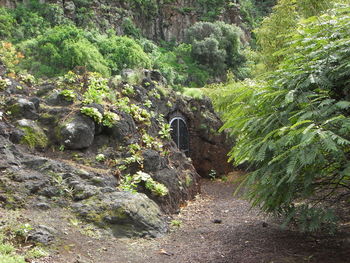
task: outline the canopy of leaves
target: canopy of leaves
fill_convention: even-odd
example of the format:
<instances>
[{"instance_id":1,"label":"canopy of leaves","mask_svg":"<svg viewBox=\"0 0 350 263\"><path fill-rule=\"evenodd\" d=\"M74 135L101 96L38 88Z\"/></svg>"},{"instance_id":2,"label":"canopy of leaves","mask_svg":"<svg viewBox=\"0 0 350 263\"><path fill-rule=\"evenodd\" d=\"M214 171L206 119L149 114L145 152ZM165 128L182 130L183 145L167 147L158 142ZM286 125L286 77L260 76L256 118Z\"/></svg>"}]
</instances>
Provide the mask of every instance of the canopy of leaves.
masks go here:
<instances>
[{"instance_id":1,"label":"canopy of leaves","mask_svg":"<svg viewBox=\"0 0 350 263\"><path fill-rule=\"evenodd\" d=\"M109 67L112 71L112 73L120 73L121 70L127 68L150 68L151 64L151 61L147 54L143 51L142 47L134 40L128 37L124 36L121 37L117 36L108 37L102 36L97 39L97 45L100 51L105 58L107 62Z\"/></svg>"},{"instance_id":2,"label":"canopy of leaves","mask_svg":"<svg viewBox=\"0 0 350 263\"><path fill-rule=\"evenodd\" d=\"M244 63L244 58L240 52L241 44L239 39L241 32L238 27L220 22L211 23L209 22L198 22L188 29L186 33L186 41L193 46L192 51L192 56L197 62L205 67L215 75L221 75L228 69L232 69L238 76L239 74L238 68Z\"/></svg>"},{"instance_id":3,"label":"canopy of leaves","mask_svg":"<svg viewBox=\"0 0 350 263\"><path fill-rule=\"evenodd\" d=\"M276 53L276 51L287 46L290 41L290 34L296 29L298 22L301 18L307 18L311 16L318 15L323 11L332 7L334 1L324 0L279 0L277 4L273 9L273 13L264 19L260 27L255 30L256 35L262 56L264 64L268 70L275 69L284 57L280 53Z\"/></svg>"},{"instance_id":4,"label":"canopy of leaves","mask_svg":"<svg viewBox=\"0 0 350 263\"><path fill-rule=\"evenodd\" d=\"M84 31L73 26L57 26L47 31L43 34L34 39L27 41L22 44L22 50L29 58L26 62L27 68L35 72L39 75L51 76L64 73L72 69L77 66L85 66L88 70L98 72L104 75L109 75L109 70L106 61L96 47L84 37Z\"/></svg>"},{"instance_id":5,"label":"canopy of leaves","mask_svg":"<svg viewBox=\"0 0 350 263\"><path fill-rule=\"evenodd\" d=\"M243 184L251 186L248 196L254 205L259 205L264 211L285 216L287 222L297 218L302 230L317 230L322 222L331 223L335 221L327 206L343 200L349 201L350 197L350 39L350 9L348 5L336 5L336 8L329 10L319 17L311 17L296 24L297 29L290 37L291 43L279 52L284 59L279 65L279 69L263 80L257 81L248 80L244 82L218 86L211 94L218 109L222 112L226 122L223 129L229 128L231 132L237 139L236 144L230 154L236 164L250 163L252 171Z\"/></svg>"}]
</instances>

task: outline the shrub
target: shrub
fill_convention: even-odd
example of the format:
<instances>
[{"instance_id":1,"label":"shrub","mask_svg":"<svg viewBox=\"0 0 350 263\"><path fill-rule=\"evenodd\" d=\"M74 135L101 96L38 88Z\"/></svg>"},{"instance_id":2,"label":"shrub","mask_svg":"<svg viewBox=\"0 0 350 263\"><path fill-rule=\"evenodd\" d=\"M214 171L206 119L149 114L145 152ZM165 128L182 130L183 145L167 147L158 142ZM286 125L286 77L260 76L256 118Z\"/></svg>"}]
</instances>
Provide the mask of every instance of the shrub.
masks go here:
<instances>
[{"instance_id":1,"label":"shrub","mask_svg":"<svg viewBox=\"0 0 350 263\"><path fill-rule=\"evenodd\" d=\"M29 58L26 63L26 67L31 70L37 72L38 75L44 75L49 76L61 74L72 69L77 66L85 66L88 70L98 72L104 75L109 75L109 70L107 66L107 63L97 48L84 37L84 31L75 27L75 26L64 25L55 27L49 30L44 34L33 40L25 42L21 45L24 52Z\"/></svg>"},{"instance_id":2,"label":"shrub","mask_svg":"<svg viewBox=\"0 0 350 263\"><path fill-rule=\"evenodd\" d=\"M80 110L81 113L92 118L96 123L101 123L103 119L103 115L98 111L98 109L91 107L82 107Z\"/></svg>"},{"instance_id":3,"label":"shrub","mask_svg":"<svg viewBox=\"0 0 350 263\"><path fill-rule=\"evenodd\" d=\"M255 81L247 80L241 83L232 83L212 92L217 109L222 110L226 123L222 129L228 128L237 139L236 143L230 154L236 165L250 163L252 171L243 184L250 186L248 196L254 205L259 205L264 211L284 216L286 223L293 221L298 223L302 231L315 231L325 223L334 226L335 218L332 209L335 204L349 201L350 178L349 174L350 166L349 154L350 150L350 121L349 117L350 101L349 84L350 74L348 69L350 52L349 48L350 32L346 29L350 27L350 8L344 5L332 10L319 17L312 17L297 24L297 29L291 36L291 42L288 47L279 51L286 56L279 65L279 70L270 73L264 81Z\"/></svg>"},{"instance_id":4,"label":"shrub","mask_svg":"<svg viewBox=\"0 0 350 263\"><path fill-rule=\"evenodd\" d=\"M0 39L4 39L12 37L12 33L14 32L16 23L15 19L12 16L7 10L6 8L0 7Z\"/></svg>"},{"instance_id":5,"label":"shrub","mask_svg":"<svg viewBox=\"0 0 350 263\"><path fill-rule=\"evenodd\" d=\"M106 59L107 63L113 74L120 73L122 69L128 68L132 69L141 68L150 68L151 64L151 61L147 54L143 51L140 45L134 40L128 37L124 36L120 37L116 36L107 37L105 36L101 36L97 38L97 45L100 51Z\"/></svg>"},{"instance_id":6,"label":"shrub","mask_svg":"<svg viewBox=\"0 0 350 263\"><path fill-rule=\"evenodd\" d=\"M198 63L206 67L209 72L215 76L222 76L227 69L231 69L240 78L238 69L243 65L244 58L240 51L241 44L239 38L241 33L238 27L220 22L211 23L209 22L199 22L190 27L186 32L186 42L192 45L191 55Z\"/></svg>"}]
</instances>

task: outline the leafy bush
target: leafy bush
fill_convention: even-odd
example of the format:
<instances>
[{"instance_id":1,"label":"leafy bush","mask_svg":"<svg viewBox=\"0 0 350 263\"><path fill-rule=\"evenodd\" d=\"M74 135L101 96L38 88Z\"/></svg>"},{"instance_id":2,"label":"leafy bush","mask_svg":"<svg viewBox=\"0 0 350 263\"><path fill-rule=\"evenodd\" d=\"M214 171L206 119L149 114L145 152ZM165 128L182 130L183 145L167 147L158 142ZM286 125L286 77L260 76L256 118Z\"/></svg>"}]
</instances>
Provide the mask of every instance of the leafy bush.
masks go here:
<instances>
[{"instance_id":1,"label":"leafy bush","mask_svg":"<svg viewBox=\"0 0 350 263\"><path fill-rule=\"evenodd\" d=\"M282 54L276 51L289 45L290 41L289 36L292 31L296 29L299 18L306 18L313 15L318 15L326 9L331 7L336 1L332 0L297 0L293 1L285 0L279 0L277 4L273 9L273 13L268 17L264 18L260 27L255 30L258 45L263 58L263 62L268 70L275 69L284 58Z\"/></svg>"},{"instance_id":2,"label":"leafy bush","mask_svg":"<svg viewBox=\"0 0 350 263\"><path fill-rule=\"evenodd\" d=\"M134 176L127 175L124 177L120 187L122 190L136 192L137 186L142 183L144 184L145 188L151 191L154 195L159 196L164 196L168 194L168 190L166 186L160 183L155 181L150 175L144 172L140 171L133 175Z\"/></svg>"},{"instance_id":3,"label":"leafy bush","mask_svg":"<svg viewBox=\"0 0 350 263\"><path fill-rule=\"evenodd\" d=\"M73 26L64 25L55 27L49 30L42 35L32 40L24 42L21 47L25 54L29 57L26 62L25 66L39 75L51 76L61 74L78 66L84 66L89 70L99 72L104 75L109 75L107 64L103 57L95 46L84 37L84 31Z\"/></svg>"},{"instance_id":4,"label":"leafy bush","mask_svg":"<svg viewBox=\"0 0 350 263\"><path fill-rule=\"evenodd\" d=\"M4 255L0 254L0 262L13 263L24 263L26 262L24 258L25 257L14 255L16 256L10 255L6 255L6 254Z\"/></svg>"},{"instance_id":5,"label":"leafy bush","mask_svg":"<svg viewBox=\"0 0 350 263\"><path fill-rule=\"evenodd\" d=\"M15 30L13 35L16 40L21 40L30 38L35 37L45 32L49 27L50 23L34 10L32 10L23 4L18 7L12 11L14 19L16 20L18 24Z\"/></svg>"},{"instance_id":6,"label":"leafy bush","mask_svg":"<svg viewBox=\"0 0 350 263\"><path fill-rule=\"evenodd\" d=\"M168 80L169 84L173 85L200 86L204 86L209 79L209 75L208 71L200 66L191 55L192 51L192 45L183 43L169 50L161 48L153 52L151 55L154 61L154 68L158 69L164 76Z\"/></svg>"},{"instance_id":7,"label":"leafy bush","mask_svg":"<svg viewBox=\"0 0 350 263\"><path fill-rule=\"evenodd\" d=\"M274 72L264 81L247 81L240 83L232 83L211 92L218 109L222 111L226 122L223 129L229 128L237 140L230 154L237 165L248 162L253 170L243 184L251 187L247 195L254 205L259 205L264 211L285 216L286 223L295 220L303 231L313 231L319 229L322 223L333 224L335 219L331 209L332 205L342 200L349 200L350 179L349 175L350 167L350 122L349 113L350 105L349 78L350 34L348 29L350 25L350 8L345 6L339 7L318 18L312 17L305 21L297 23L297 29L291 37L292 42L286 49L280 50L281 54L288 54L279 66L280 70Z\"/></svg>"},{"instance_id":8,"label":"leafy bush","mask_svg":"<svg viewBox=\"0 0 350 263\"><path fill-rule=\"evenodd\" d=\"M16 22L14 18L12 16L7 10L6 8L0 7L0 39L4 39L12 37L12 33L13 33L15 28Z\"/></svg>"},{"instance_id":9,"label":"leafy bush","mask_svg":"<svg viewBox=\"0 0 350 263\"><path fill-rule=\"evenodd\" d=\"M120 73L122 69L128 68L132 69L141 68L149 68L151 65L151 60L136 41L128 37L124 36L121 37L115 36L108 37L104 36L100 36L97 40L97 45L100 51L106 59L107 63L113 74Z\"/></svg>"},{"instance_id":10,"label":"leafy bush","mask_svg":"<svg viewBox=\"0 0 350 263\"><path fill-rule=\"evenodd\" d=\"M0 61L6 65L8 71L18 71L18 65L24 57L22 53L17 51L13 44L9 42L0 42Z\"/></svg>"},{"instance_id":11,"label":"leafy bush","mask_svg":"<svg viewBox=\"0 0 350 263\"><path fill-rule=\"evenodd\" d=\"M241 33L238 27L220 22L211 23L209 22L199 22L190 27L186 32L186 41L192 45L191 55L198 63L206 67L206 68L213 76L220 76L228 69L232 69L237 76L241 77L238 70L244 62L244 58L240 51L241 44L239 38Z\"/></svg>"},{"instance_id":12,"label":"leafy bush","mask_svg":"<svg viewBox=\"0 0 350 263\"><path fill-rule=\"evenodd\" d=\"M96 123L101 123L103 119L103 115L98 111L98 109L91 107L82 107L80 110L81 113L92 118Z\"/></svg>"}]
</instances>

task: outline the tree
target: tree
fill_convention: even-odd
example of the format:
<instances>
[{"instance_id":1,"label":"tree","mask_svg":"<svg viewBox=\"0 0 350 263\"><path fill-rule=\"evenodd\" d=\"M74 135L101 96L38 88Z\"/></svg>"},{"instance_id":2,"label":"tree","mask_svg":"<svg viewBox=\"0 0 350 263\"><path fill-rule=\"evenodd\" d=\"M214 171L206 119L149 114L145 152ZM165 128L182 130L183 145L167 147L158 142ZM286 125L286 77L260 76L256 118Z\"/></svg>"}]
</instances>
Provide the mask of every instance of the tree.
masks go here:
<instances>
[{"instance_id":1,"label":"tree","mask_svg":"<svg viewBox=\"0 0 350 263\"><path fill-rule=\"evenodd\" d=\"M57 26L47 31L43 34L34 39L25 42L21 44L22 49L29 58L26 62L27 68L37 72L38 75L51 76L61 74L78 66L85 66L90 71L96 71L106 76L110 74L106 61L98 50L84 35L84 31L72 25L66 25L62 26Z\"/></svg>"},{"instance_id":2,"label":"tree","mask_svg":"<svg viewBox=\"0 0 350 263\"><path fill-rule=\"evenodd\" d=\"M264 19L260 27L255 30L258 45L265 65L267 70L272 70L276 68L283 59L283 55L277 51L282 48L287 47L290 41L290 34L296 29L298 22L302 18L307 18L311 16L319 15L323 11L330 8L334 3L334 1L324 0L279 0L277 4L273 9L273 13Z\"/></svg>"},{"instance_id":3,"label":"tree","mask_svg":"<svg viewBox=\"0 0 350 263\"><path fill-rule=\"evenodd\" d=\"M248 196L253 205L257 205L267 212L284 216L286 224L295 219L303 231L312 231L318 229L322 223L334 223L335 217L331 210L333 204L343 201L350 201L350 73L350 52L349 48L350 38L350 8L346 5L339 5L334 9L329 10L320 17L311 17L296 24L296 29L291 36L291 43L279 52L284 56L278 70L268 75L265 79L224 85L211 92L217 108L222 111L225 122L223 129L229 128L237 140L230 154L236 164L250 163L252 171L247 177L243 184L250 186Z\"/></svg>"},{"instance_id":4,"label":"tree","mask_svg":"<svg viewBox=\"0 0 350 263\"><path fill-rule=\"evenodd\" d=\"M215 76L220 76L228 69L233 70L236 75L240 77L239 70L244 61L244 56L240 53L241 44L239 39L241 32L238 27L220 22L211 23L209 22L198 22L186 31L186 42L192 45L192 57L200 64Z\"/></svg>"}]
</instances>

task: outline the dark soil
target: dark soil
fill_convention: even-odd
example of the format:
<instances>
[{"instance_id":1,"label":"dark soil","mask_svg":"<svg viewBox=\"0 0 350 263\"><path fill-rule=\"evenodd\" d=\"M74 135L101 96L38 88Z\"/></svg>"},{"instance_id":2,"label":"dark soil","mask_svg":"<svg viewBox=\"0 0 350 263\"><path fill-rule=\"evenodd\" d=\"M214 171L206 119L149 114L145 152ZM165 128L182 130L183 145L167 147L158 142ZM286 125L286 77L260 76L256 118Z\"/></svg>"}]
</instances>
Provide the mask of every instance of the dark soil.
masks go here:
<instances>
[{"instance_id":1,"label":"dark soil","mask_svg":"<svg viewBox=\"0 0 350 263\"><path fill-rule=\"evenodd\" d=\"M189 263L260 263L264 262L285 263L313 262L322 263L343 263L350 262L350 233L349 224L344 224L340 232L333 236L325 235L319 235L301 234L296 231L281 229L275 220L266 217L250 207L248 203L240 198L231 196L235 187L231 180L238 175L232 175L227 182L202 180L202 194L182 209L179 215L175 216L176 222L181 221L180 227L173 226L171 233L161 238L155 239L119 239L105 235L99 238L93 238L79 232L77 227L71 225L61 226L67 228L61 242L57 245L58 253L40 262L61 263L83 263L87 262L100 263ZM59 217L55 218L56 223L60 221ZM48 223L47 219L42 219Z\"/></svg>"}]
</instances>

